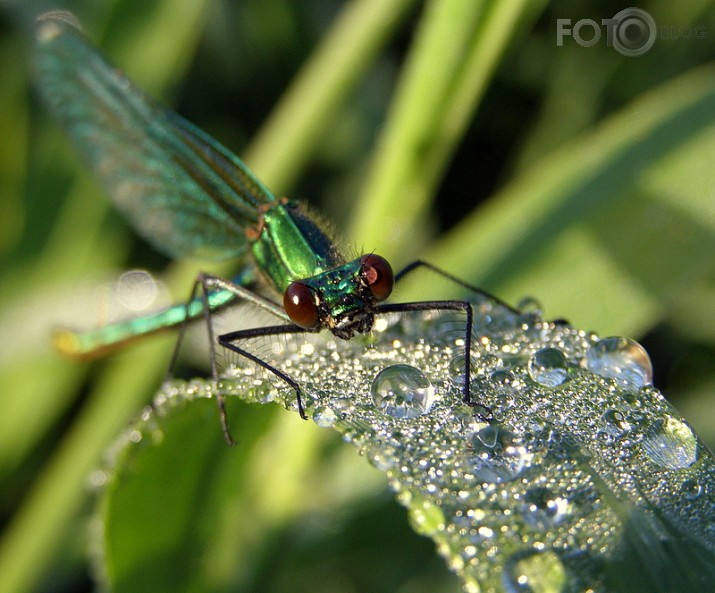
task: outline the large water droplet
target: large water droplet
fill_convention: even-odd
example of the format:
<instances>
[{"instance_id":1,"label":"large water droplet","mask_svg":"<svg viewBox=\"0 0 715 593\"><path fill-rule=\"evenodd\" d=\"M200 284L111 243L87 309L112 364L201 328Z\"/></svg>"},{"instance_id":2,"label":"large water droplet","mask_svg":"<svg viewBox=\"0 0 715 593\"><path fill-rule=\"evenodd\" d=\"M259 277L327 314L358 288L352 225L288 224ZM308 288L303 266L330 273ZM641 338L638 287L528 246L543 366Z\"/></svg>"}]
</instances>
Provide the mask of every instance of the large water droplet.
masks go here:
<instances>
[{"instance_id":1,"label":"large water droplet","mask_svg":"<svg viewBox=\"0 0 715 593\"><path fill-rule=\"evenodd\" d=\"M514 479L534 462L534 454L514 434L497 425L490 425L480 430L471 438L472 454L469 458L472 466L471 471L479 481L491 483L500 483L509 481Z\"/></svg>"},{"instance_id":2,"label":"large water droplet","mask_svg":"<svg viewBox=\"0 0 715 593\"><path fill-rule=\"evenodd\" d=\"M536 550L523 553L517 553L508 561L504 574L504 582L505 590L509 593L561 593L567 583L567 576L564 566L556 553L549 550L540 551Z\"/></svg>"},{"instance_id":3,"label":"large water droplet","mask_svg":"<svg viewBox=\"0 0 715 593\"><path fill-rule=\"evenodd\" d=\"M321 427L330 427L334 426L337 420L337 416L335 412L332 408L325 406L320 406L315 412L312 417L314 422Z\"/></svg>"},{"instance_id":4,"label":"large water droplet","mask_svg":"<svg viewBox=\"0 0 715 593\"><path fill-rule=\"evenodd\" d=\"M680 469L688 467L696 461L698 456L696 436L688 425L673 417L669 416L664 420L659 420L653 423L646 431L643 436L642 443L643 450L653 462L668 469Z\"/></svg>"},{"instance_id":5,"label":"large water droplet","mask_svg":"<svg viewBox=\"0 0 715 593\"><path fill-rule=\"evenodd\" d=\"M531 378L536 382L547 387L555 387L565 382L568 378L568 362L563 352L555 348L545 348L537 351L531 356L528 365L528 371Z\"/></svg>"},{"instance_id":6,"label":"large water droplet","mask_svg":"<svg viewBox=\"0 0 715 593\"><path fill-rule=\"evenodd\" d=\"M376 406L391 416L402 419L414 418L429 411L434 401L435 390L425 375L418 369L409 365L400 364L390 366L382 370L374 379L371 386L371 392L373 400Z\"/></svg>"},{"instance_id":7,"label":"large water droplet","mask_svg":"<svg viewBox=\"0 0 715 593\"><path fill-rule=\"evenodd\" d=\"M628 338L618 337L610 337L599 341L590 348L586 355L586 367L593 372L603 377L613 379L626 389L636 391L645 385L651 383L653 374L651 361L646 351L640 344Z\"/></svg>"}]
</instances>

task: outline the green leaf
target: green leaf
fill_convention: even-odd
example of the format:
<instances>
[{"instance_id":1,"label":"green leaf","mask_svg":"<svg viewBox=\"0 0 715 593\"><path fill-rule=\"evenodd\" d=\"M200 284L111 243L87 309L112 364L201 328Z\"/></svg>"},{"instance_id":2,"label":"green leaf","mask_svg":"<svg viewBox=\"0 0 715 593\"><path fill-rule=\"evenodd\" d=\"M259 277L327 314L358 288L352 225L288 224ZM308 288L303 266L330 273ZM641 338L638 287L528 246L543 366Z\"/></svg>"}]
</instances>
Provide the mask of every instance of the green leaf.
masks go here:
<instances>
[{"instance_id":1,"label":"green leaf","mask_svg":"<svg viewBox=\"0 0 715 593\"><path fill-rule=\"evenodd\" d=\"M692 281L715 270L715 209L712 197L712 160L715 156L715 73L709 67L687 74L640 99L528 169L427 251L424 257L477 285L497 289L501 296L515 300L527 294L537 296L550 312L607 332L638 333L660 321L665 305L692 287ZM415 287L403 298L415 298Z\"/></svg>"},{"instance_id":2,"label":"green leaf","mask_svg":"<svg viewBox=\"0 0 715 593\"><path fill-rule=\"evenodd\" d=\"M679 414L651 385L652 370L646 353L636 342L621 338L602 339L569 326L544 322L532 313L519 314L476 295L471 371L473 400L490 408L491 423L477 414L486 408L466 406L462 400L464 340L459 317L412 312L395 315L370 339L339 341L327 336L287 336L273 343L271 362L303 385L306 410L318 426L333 427L385 476L418 533L430 538L468 590L511 591L528 585L531 591L585 590L632 593L669 593L711 589L715 584L715 497L715 459ZM148 413L120 440L103 497L101 539L108 587L117 592L210 590L212 538L228 508L236 520L232 554L242 582L252 573L249 561L266 535L247 541L248 535L275 527L261 502L244 493L256 481L237 480L233 464L245 455L223 447L210 398L219 392L261 404L274 401L296 411L296 394L270 375L238 361L218 384L198 381L169 385L158 395L155 413ZM265 471L280 471L286 460L273 457ZM306 488L301 496L319 499L321 489ZM279 482L290 489L294 482Z\"/></svg>"},{"instance_id":3,"label":"green leaf","mask_svg":"<svg viewBox=\"0 0 715 593\"><path fill-rule=\"evenodd\" d=\"M373 157L372 168L354 216L350 236L355 240L378 246L385 256L392 258L409 242L415 242L413 229L424 217L446 163L461 139L489 80L523 14L537 14L541 3L516 1L475 2L471 0L450 0L428 3L402 74L392 105L387 125ZM374 225L375 219L382 222L379 228Z\"/></svg>"}]
</instances>

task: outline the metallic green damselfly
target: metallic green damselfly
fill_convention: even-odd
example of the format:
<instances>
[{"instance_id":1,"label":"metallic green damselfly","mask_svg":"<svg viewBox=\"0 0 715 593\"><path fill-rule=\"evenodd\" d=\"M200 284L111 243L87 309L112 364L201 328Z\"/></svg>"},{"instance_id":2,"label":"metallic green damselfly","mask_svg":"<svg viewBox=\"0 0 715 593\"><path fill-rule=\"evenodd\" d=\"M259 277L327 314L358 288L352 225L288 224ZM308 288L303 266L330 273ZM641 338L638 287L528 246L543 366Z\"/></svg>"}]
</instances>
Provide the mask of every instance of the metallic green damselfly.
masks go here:
<instances>
[{"instance_id":1,"label":"metallic green damselfly","mask_svg":"<svg viewBox=\"0 0 715 593\"><path fill-rule=\"evenodd\" d=\"M347 262L323 228L295 201L275 198L234 154L192 124L145 95L84 38L74 17L66 12L50 12L38 18L36 62L37 83L45 102L118 207L150 244L172 257L247 257L283 300L251 291L241 276L231 281L207 274L198 275L189 301L152 314L83 332L59 329L54 339L61 352L81 358L108 351L131 339L203 317L208 328L212 374L216 379L215 342L271 371L295 390L298 410L306 418L299 385L289 375L239 345L241 341L256 337L326 330L343 339L370 332L376 315L404 311L457 310L465 313L463 394L466 402L471 403L469 367L472 332L472 306L464 299L385 304L395 282L419 266L430 268L469 289L478 290L420 260L394 275L388 261L372 252ZM214 339L210 313L237 300L250 302L281 320L282 324L224 333ZM217 398L225 437L231 441L221 394ZM173 369L178 343L169 368Z\"/></svg>"}]
</instances>

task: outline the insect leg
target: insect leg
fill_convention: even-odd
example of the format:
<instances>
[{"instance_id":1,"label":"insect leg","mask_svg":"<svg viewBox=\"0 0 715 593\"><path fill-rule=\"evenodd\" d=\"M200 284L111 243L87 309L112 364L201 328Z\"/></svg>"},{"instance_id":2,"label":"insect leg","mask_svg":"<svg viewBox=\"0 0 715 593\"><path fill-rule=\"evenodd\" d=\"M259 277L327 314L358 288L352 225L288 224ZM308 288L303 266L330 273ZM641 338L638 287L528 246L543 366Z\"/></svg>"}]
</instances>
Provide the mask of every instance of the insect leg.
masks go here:
<instances>
[{"instance_id":1,"label":"insect leg","mask_svg":"<svg viewBox=\"0 0 715 593\"><path fill-rule=\"evenodd\" d=\"M471 346L473 319L473 309L470 301L450 300L443 301L429 301L391 305L382 305L377 309L381 312L394 311L427 310L465 310L466 316L464 359L465 357L463 392L463 401L469 406L482 408L485 412L478 415L487 420L491 415L492 411L488 406L472 400L470 391L471 383ZM396 274L395 279L396 283L418 268L426 268L470 291L492 301L514 313L519 313L516 309L489 293L470 284L436 266L422 260L416 260L405 267Z\"/></svg>"},{"instance_id":2,"label":"insect leg","mask_svg":"<svg viewBox=\"0 0 715 593\"><path fill-rule=\"evenodd\" d=\"M185 305L185 314L167 372L167 378L172 378L175 366L188 322L202 315L206 325L209 344L209 354L212 380L218 381L215 352L215 335L212 319L212 312L238 299L250 302L280 318L287 319L287 315L279 305L241 285L219 277L204 273L200 273L193 284L189 300ZM223 433L227 443L231 445L236 444L230 433L223 394L217 392L216 399Z\"/></svg>"},{"instance_id":3,"label":"insect leg","mask_svg":"<svg viewBox=\"0 0 715 593\"><path fill-rule=\"evenodd\" d=\"M415 260L400 270L395 276L395 283L399 282L403 278L416 269L421 268L425 268L439 275L476 294L484 297L492 301L514 313L519 315L520 311L488 292L472 285L457 277L428 262L421 260Z\"/></svg>"},{"instance_id":4,"label":"insect leg","mask_svg":"<svg viewBox=\"0 0 715 593\"><path fill-rule=\"evenodd\" d=\"M262 337L276 335L300 333L306 333L305 329L293 324L284 324L286 325L271 326L239 330L218 336L218 343L222 346L250 360L269 371L281 379L291 387L295 391L297 404L299 413L302 419L307 420L303 403L303 393L299 384L288 375L276 367L243 348L239 347L235 342L252 338Z\"/></svg>"},{"instance_id":5,"label":"insect leg","mask_svg":"<svg viewBox=\"0 0 715 593\"><path fill-rule=\"evenodd\" d=\"M385 313L415 311L430 311L449 310L464 311L466 315L464 342L464 354L465 362L464 366L463 395L463 402L472 407L481 407L485 413L478 415L486 420L491 414L491 410L488 406L472 400L470 391L471 383L471 371L470 367L473 314L472 304L467 301L453 300L442 300L440 301L428 301L388 304L381 304L376 309L376 313Z\"/></svg>"}]
</instances>

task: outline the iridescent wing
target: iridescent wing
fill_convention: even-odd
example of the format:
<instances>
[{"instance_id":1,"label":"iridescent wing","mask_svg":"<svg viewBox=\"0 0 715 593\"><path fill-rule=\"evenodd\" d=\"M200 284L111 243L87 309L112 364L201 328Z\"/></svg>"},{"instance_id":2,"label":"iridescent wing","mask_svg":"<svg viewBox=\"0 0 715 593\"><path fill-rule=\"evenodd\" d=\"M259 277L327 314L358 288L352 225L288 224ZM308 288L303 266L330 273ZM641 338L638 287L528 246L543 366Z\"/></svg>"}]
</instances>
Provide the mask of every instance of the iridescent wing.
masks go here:
<instances>
[{"instance_id":1,"label":"iridescent wing","mask_svg":"<svg viewBox=\"0 0 715 593\"><path fill-rule=\"evenodd\" d=\"M225 258L241 254L246 248L245 230L259 219L259 206L275 199L238 158L219 143L176 114L164 108L137 88L86 41L72 17L66 13L50 13L38 19L35 67L39 90L54 115L66 129L74 144L111 196L114 203L140 233L159 250L173 257L191 256L215 258Z\"/></svg>"}]
</instances>

